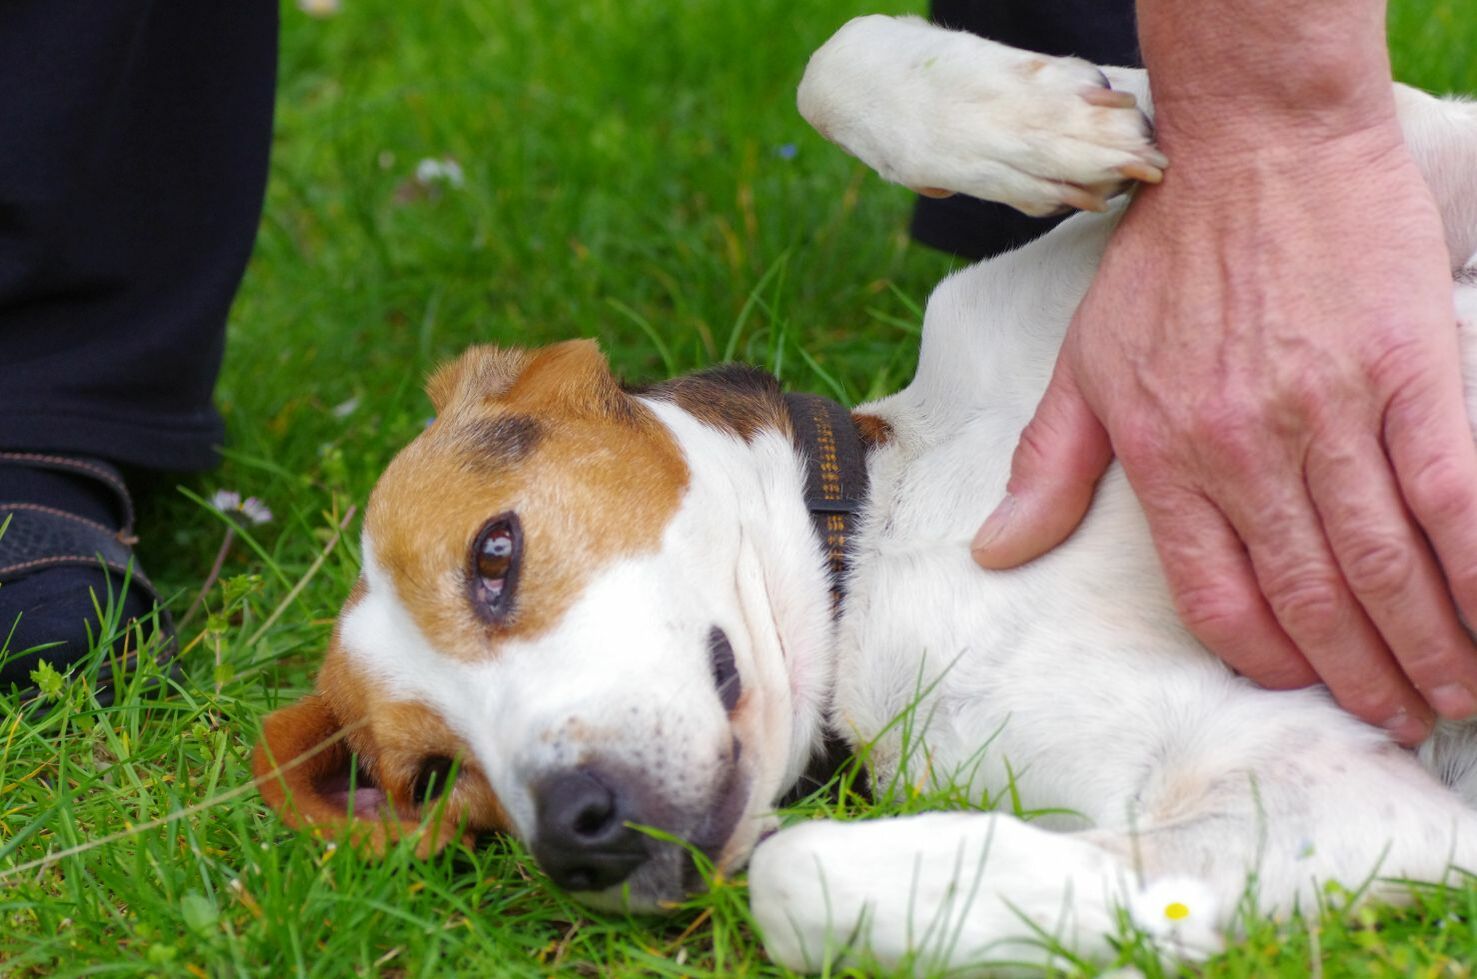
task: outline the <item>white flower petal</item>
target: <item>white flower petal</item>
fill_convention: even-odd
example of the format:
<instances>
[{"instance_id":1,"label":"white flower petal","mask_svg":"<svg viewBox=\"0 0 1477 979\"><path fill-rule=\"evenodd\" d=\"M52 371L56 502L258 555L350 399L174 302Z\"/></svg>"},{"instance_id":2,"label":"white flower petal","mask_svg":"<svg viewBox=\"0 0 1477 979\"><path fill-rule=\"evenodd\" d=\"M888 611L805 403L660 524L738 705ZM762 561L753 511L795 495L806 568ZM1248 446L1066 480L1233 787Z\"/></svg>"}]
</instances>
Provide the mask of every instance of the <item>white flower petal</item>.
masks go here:
<instances>
[{"instance_id":1,"label":"white flower petal","mask_svg":"<svg viewBox=\"0 0 1477 979\"><path fill-rule=\"evenodd\" d=\"M1220 913L1219 904L1214 892L1201 880L1185 877L1163 877L1152 882L1131 896L1129 903L1129 913L1135 924L1158 943L1172 947L1184 956L1198 959L1213 955L1223 948L1223 940L1218 927Z\"/></svg>"},{"instance_id":2,"label":"white flower petal","mask_svg":"<svg viewBox=\"0 0 1477 979\"><path fill-rule=\"evenodd\" d=\"M239 493L233 490L222 489L217 491L211 498L210 502L213 507L222 512L233 512L239 510L241 506L241 497Z\"/></svg>"}]
</instances>

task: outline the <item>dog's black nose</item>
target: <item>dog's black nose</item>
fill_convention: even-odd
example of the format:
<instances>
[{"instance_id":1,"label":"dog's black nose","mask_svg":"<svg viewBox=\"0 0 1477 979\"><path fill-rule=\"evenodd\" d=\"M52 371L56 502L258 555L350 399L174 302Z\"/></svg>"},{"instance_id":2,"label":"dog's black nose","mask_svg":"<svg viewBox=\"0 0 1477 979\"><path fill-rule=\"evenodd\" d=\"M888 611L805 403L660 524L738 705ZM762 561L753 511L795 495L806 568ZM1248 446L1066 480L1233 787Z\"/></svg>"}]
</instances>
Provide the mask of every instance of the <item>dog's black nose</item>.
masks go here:
<instances>
[{"instance_id":1,"label":"dog's black nose","mask_svg":"<svg viewBox=\"0 0 1477 979\"><path fill-rule=\"evenodd\" d=\"M540 865L557 885L569 891L599 891L623 882L647 859L646 837L626 824L634 818L619 794L608 787L595 772L574 769L545 778L534 789L538 832L531 848Z\"/></svg>"}]
</instances>

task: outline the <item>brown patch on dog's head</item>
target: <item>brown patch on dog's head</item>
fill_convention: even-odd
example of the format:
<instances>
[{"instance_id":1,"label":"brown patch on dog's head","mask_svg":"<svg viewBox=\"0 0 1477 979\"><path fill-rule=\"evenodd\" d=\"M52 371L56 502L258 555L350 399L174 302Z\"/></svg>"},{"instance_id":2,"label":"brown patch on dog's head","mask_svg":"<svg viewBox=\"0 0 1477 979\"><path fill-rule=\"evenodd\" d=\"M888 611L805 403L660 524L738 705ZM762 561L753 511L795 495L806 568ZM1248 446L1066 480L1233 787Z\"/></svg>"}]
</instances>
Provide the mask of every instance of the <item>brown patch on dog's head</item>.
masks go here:
<instances>
[{"instance_id":1,"label":"brown patch on dog's head","mask_svg":"<svg viewBox=\"0 0 1477 979\"><path fill-rule=\"evenodd\" d=\"M746 441L762 430L776 430L788 436L793 432L778 379L767 372L741 364L725 364L707 370L676 378L639 390L640 394L673 403L710 427L733 432Z\"/></svg>"},{"instance_id":2,"label":"brown patch on dog's head","mask_svg":"<svg viewBox=\"0 0 1477 979\"><path fill-rule=\"evenodd\" d=\"M365 533L399 600L438 652L461 659L483 659L507 638L535 636L559 620L596 570L619 558L656 549L687 483L687 467L671 434L633 397L621 389L593 341L570 341L529 354L476 347L432 378L431 390L440 410L436 421L390 464L370 499ZM521 528L521 562L510 612L493 625L475 614L467 599L471 544L489 519L515 513Z\"/></svg>"}]
</instances>

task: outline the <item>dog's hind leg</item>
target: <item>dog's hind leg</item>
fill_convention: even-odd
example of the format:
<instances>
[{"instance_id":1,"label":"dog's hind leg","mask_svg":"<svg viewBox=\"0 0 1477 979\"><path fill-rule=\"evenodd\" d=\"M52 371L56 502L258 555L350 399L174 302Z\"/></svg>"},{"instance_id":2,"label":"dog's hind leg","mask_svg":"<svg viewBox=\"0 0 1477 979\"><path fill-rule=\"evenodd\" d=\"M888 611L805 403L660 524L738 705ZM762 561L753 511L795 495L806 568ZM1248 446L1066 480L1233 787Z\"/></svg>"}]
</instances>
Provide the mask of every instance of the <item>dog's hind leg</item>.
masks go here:
<instances>
[{"instance_id":1,"label":"dog's hind leg","mask_svg":"<svg viewBox=\"0 0 1477 979\"><path fill-rule=\"evenodd\" d=\"M1213 953L1245 900L1265 914L1316 908L1326 882L1339 882L1352 893L1399 900L1408 881L1442 882L1457 868L1477 868L1477 817L1407 753L1345 716L1317 694L1300 694L1290 710L1263 711L1253 700L1290 696L1256 692L1247 711L1227 710L1217 725L1195 725L1151 756L1160 759L1126 800L1116 824L1073 834L1053 834L1000 813L941 814L857 823L811 823L783 831L756 850L750 873L751 902L771 953L781 963L804 970L851 961L924 972L1005 965L1059 966L1076 957L1101 962L1109 958L1121 913L1178 959Z\"/></svg>"},{"instance_id":2,"label":"dog's hind leg","mask_svg":"<svg viewBox=\"0 0 1477 979\"><path fill-rule=\"evenodd\" d=\"M1267 724L1275 736L1248 738L1232 762L1225 743L1205 740L1206 748L1164 766L1145 784L1123 824L1077 834L1129 862L1142 880L1189 875L1205 884L1223 913L1237 906L1252 881L1255 906L1264 913L1286 913L1297 907L1316 908L1324 882L1335 882L1381 900L1401 900L1407 895L1406 882L1442 883L1452 878L1454 868L1477 871L1477 815L1409 753L1370 730L1354 730L1346 721L1345 730L1318 724Z\"/></svg>"}]
</instances>

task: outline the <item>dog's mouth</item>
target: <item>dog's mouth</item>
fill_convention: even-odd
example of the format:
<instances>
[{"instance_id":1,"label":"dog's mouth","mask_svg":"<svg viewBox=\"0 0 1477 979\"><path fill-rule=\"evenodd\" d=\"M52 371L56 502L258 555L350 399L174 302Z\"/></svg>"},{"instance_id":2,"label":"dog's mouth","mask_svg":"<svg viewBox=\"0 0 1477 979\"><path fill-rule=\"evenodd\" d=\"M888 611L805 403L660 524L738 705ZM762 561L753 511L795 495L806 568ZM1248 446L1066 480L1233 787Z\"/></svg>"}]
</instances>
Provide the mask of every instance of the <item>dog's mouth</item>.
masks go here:
<instances>
[{"instance_id":1,"label":"dog's mouth","mask_svg":"<svg viewBox=\"0 0 1477 979\"><path fill-rule=\"evenodd\" d=\"M624 911L660 911L706 888L715 872L726 871L746 859L751 845L743 845L741 829L751 795L752 780L741 763L742 745L735 737L724 776L708 795L709 802L697 813L687 812L652 794L635 805L621 832L612 831L597 846L558 850L548 837L534 842L531 848L550 879L584 903L597 908ZM606 874L590 872L604 866Z\"/></svg>"},{"instance_id":2,"label":"dog's mouth","mask_svg":"<svg viewBox=\"0 0 1477 979\"><path fill-rule=\"evenodd\" d=\"M349 770L328 772L313 781L315 790L338 809L355 819L369 821L400 818L417 819L419 814L395 806L389 795L362 766Z\"/></svg>"},{"instance_id":3,"label":"dog's mouth","mask_svg":"<svg viewBox=\"0 0 1477 979\"><path fill-rule=\"evenodd\" d=\"M707 888L714 873L728 871L745 860L754 844L739 839L751 794L752 780L742 763L742 742L734 736L724 777L708 795L711 803L693 816L654 797L642 801L637 811L605 813L609 826L597 827L599 804L585 799L570 823L570 833L584 836L560 840L563 850L553 849L536 838L529 848L552 881L584 903L597 908L625 911L659 911ZM319 780L317 790L356 819L417 818L421 813L403 811L364 768L333 774ZM583 792L599 794L603 773L579 772L562 785L586 783ZM490 842L494 835L482 834L481 842ZM567 796L571 789L555 789Z\"/></svg>"}]
</instances>

